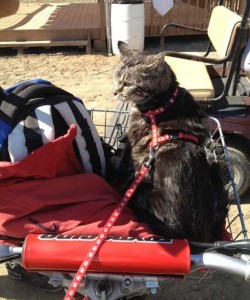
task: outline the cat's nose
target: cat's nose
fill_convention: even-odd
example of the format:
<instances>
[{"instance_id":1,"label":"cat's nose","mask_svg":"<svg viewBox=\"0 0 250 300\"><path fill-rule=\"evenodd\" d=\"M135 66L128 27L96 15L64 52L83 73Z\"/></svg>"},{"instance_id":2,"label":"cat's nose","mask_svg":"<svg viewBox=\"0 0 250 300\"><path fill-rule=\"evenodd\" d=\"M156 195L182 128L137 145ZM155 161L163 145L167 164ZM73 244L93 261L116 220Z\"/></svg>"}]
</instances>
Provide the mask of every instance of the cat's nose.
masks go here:
<instances>
[{"instance_id":1,"label":"cat's nose","mask_svg":"<svg viewBox=\"0 0 250 300\"><path fill-rule=\"evenodd\" d=\"M118 94L118 90L116 89L115 90L114 88L113 93L115 96Z\"/></svg>"}]
</instances>

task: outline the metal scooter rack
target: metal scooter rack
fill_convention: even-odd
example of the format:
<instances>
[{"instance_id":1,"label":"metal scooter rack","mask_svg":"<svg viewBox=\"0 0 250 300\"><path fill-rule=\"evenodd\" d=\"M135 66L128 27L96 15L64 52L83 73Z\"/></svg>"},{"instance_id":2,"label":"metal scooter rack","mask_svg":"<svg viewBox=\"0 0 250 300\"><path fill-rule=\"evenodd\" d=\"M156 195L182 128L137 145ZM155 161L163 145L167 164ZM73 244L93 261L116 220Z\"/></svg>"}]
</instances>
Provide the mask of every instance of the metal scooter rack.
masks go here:
<instances>
[{"instance_id":1,"label":"metal scooter rack","mask_svg":"<svg viewBox=\"0 0 250 300\"><path fill-rule=\"evenodd\" d=\"M227 187L228 189L232 187L234 196L230 199L229 206L229 213L227 217L227 225L226 229L230 232L233 240L244 239L248 239L247 231L244 219L244 215L241 208L241 201L239 197L234 179L234 176L229 156L222 129L219 120L213 117L210 117L211 122L215 124L215 128L211 135L211 139L223 147L223 153L219 155L216 152L216 148L209 154L214 156L214 161L218 161L222 157L226 164L228 173L227 174L229 177ZM234 228L236 223L240 224L240 229L238 232ZM232 212L232 205L236 205L237 208L236 212ZM209 152L209 150L206 151Z\"/></svg>"}]
</instances>

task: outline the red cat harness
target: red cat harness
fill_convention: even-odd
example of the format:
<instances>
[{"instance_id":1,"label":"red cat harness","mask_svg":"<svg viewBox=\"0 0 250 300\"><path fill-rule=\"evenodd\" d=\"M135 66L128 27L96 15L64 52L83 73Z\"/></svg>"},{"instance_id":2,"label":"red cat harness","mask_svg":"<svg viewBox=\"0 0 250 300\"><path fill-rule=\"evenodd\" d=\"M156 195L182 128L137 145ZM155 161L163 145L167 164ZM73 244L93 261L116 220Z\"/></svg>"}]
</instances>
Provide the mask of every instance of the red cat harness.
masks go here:
<instances>
[{"instance_id":1,"label":"red cat harness","mask_svg":"<svg viewBox=\"0 0 250 300\"><path fill-rule=\"evenodd\" d=\"M152 135L152 139L148 147L156 149L159 145L160 144L166 141L177 140L185 140L193 142L198 144L198 140L197 136L185 133L181 131L176 134L167 134L160 136L158 134L158 128L156 119L156 115L158 115L165 112L167 110L163 107L160 107L154 110L150 110L142 114L147 117L148 117L151 125ZM178 93L178 89L177 87L172 96L169 100L170 105L175 103L175 100Z\"/></svg>"},{"instance_id":2,"label":"red cat harness","mask_svg":"<svg viewBox=\"0 0 250 300\"><path fill-rule=\"evenodd\" d=\"M153 109L143 114L149 118L151 124L152 134L152 140L149 145L149 160L145 163L137 174L134 180L126 192L123 198L119 201L117 208L113 212L97 237L89 250L76 274L70 285L64 298L64 300L69 300L73 299L76 292L82 281L82 280L86 273L88 268L97 252L110 231L112 227L129 201L132 196L139 185L148 172L151 166L151 163L154 158L154 153L160 143L166 141L180 139L189 140L198 144L198 140L196 136L190 135L183 132L179 132L178 135L171 135L167 134L162 136L158 136L158 129L156 119L156 115L164 112L166 110L162 107L159 108L154 110ZM178 89L177 88L169 101L170 104L173 104L178 93Z\"/></svg>"}]
</instances>

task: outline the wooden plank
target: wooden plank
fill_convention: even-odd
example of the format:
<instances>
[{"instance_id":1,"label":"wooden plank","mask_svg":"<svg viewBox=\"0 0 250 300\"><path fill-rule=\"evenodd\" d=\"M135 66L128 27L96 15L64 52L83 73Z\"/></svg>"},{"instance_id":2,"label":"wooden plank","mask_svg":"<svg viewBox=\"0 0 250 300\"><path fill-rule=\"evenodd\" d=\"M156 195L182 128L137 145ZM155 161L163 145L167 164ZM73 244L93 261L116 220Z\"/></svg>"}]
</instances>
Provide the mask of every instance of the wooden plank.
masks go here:
<instances>
[{"instance_id":1,"label":"wooden plank","mask_svg":"<svg viewBox=\"0 0 250 300\"><path fill-rule=\"evenodd\" d=\"M92 12L93 10L92 17L92 27L90 28L96 28L100 29L100 23L99 10L99 6L101 6L97 3L94 3L96 4L92 6Z\"/></svg>"},{"instance_id":2,"label":"wooden plank","mask_svg":"<svg viewBox=\"0 0 250 300\"><path fill-rule=\"evenodd\" d=\"M98 12L98 18L99 16L98 20L100 20L100 26L101 36L101 40L105 40L106 38L106 22L105 5L104 0L99 0L99 10L97 10Z\"/></svg>"},{"instance_id":3,"label":"wooden plank","mask_svg":"<svg viewBox=\"0 0 250 300\"><path fill-rule=\"evenodd\" d=\"M151 2L150 7L150 13L151 11L150 16L150 25L151 23L150 28L150 33L153 37L154 34L153 33L153 19L154 21L153 12L153 6Z\"/></svg>"},{"instance_id":4,"label":"wooden plank","mask_svg":"<svg viewBox=\"0 0 250 300\"><path fill-rule=\"evenodd\" d=\"M77 28L77 26L80 26L78 25L80 24L76 23L76 19L79 11L79 7L78 7L75 5L71 7L71 12L69 20L70 21L69 25L70 23L69 27L72 28Z\"/></svg>"},{"instance_id":5,"label":"wooden plank","mask_svg":"<svg viewBox=\"0 0 250 300\"><path fill-rule=\"evenodd\" d=\"M54 14L51 14L49 21L48 19L48 24L46 24L46 28L45 30L51 29L52 25L55 30L60 28L60 23L58 21L58 13L61 8L59 5L58 5L56 9L53 13Z\"/></svg>"},{"instance_id":6,"label":"wooden plank","mask_svg":"<svg viewBox=\"0 0 250 300\"><path fill-rule=\"evenodd\" d=\"M86 28L86 24L87 12L87 8L85 4L84 9L82 12L81 25L82 28Z\"/></svg>"},{"instance_id":7,"label":"wooden plank","mask_svg":"<svg viewBox=\"0 0 250 300\"><path fill-rule=\"evenodd\" d=\"M18 11L20 3L20 1L16 0L9 0L7 1L0 1L1 4L0 5L1 6L0 13L0 18L7 17L14 14Z\"/></svg>"},{"instance_id":8,"label":"wooden plank","mask_svg":"<svg viewBox=\"0 0 250 300\"><path fill-rule=\"evenodd\" d=\"M92 10L92 18L91 22L92 20L91 24L91 28L95 27L97 18L97 12L95 8L94 7L93 5ZM98 26L99 28L99 23Z\"/></svg>"},{"instance_id":9,"label":"wooden plank","mask_svg":"<svg viewBox=\"0 0 250 300\"><path fill-rule=\"evenodd\" d=\"M70 29L81 29L86 27L85 24L85 20L88 16L88 10L89 4L88 3L84 4L76 3L75 4L71 4L60 7L60 9L56 12L56 16L54 18L50 27L50 28L57 29L65 30ZM90 4L91 7L93 5L91 4ZM91 15L90 18L92 17Z\"/></svg>"},{"instance_id":10,"label":"wooden plank","mask_svg":"<svg viewBox=\"0 0 250 300\"><path fill-rule=\"evenodd\" d=\"M72 28L71 24L72 24L73 7L71 4L69 6L61 8L63 9L59 12L60 14L63 10L64 16L64 17L61 21L61 28L63 29Z\"/></svg>"},{"instance_id":11,"label":"wooden plank","mask_svg":"<svg viewBox=\"0 0 250 300\"><path fill-rule=\"evenodd\" d=\"M0 30L8 29L15 26L30 16L31 16L37 12L35 11L40 11L41 7L37 5L33 5L29 8L23 5L20 5L20 7L17 13L14 15L0 19ZM47 6L46 4L45 6Z\"/></svg>"},{"instance_id":12,"label":"wooden plank","mask_svg":"<svg viewBox=\"0 0 250 300\"><path fill-rule=\"evenodd\" d=\"M178 2L177 11L177 23L180 24L181 24L182 21L180 17L181 16L180 11L180 2Z\"/></svg>"},{"instance_id":13,"label":"wooden plank","mask_svg":"<svg viewBox=\"0 0 250 300\"><path fill-rule=\"evenodd\" d=\"M205 11L203 19L203 27L201 28L206 29L208 24L207 20L208 10L208 4L209 6L208 0L205 0Z\"/></svg>"},{"instance_id":14,"label":"wooden plank","mask_svg":"<svg viewBox=\"0 0 250 300\"><path fill-rule=\"evenodd\" d=\"M0 48L17 48L18 52L18 54L22 54L24 49L26 49L32 47L43 47L48 48L58 46L62 47L63 46L74 46L81 47L85 46L86 48L86 54L91 54L91 45L90 38L87 39L89 40L80 40L60 41L37 41L17 42L0 42Z\"/></svg>"},{"instance_id":15,"label":"wooden plank","mask_svg":"<svg viewBox=\"0 0 250 300\"><path fill-rule=\"evenodd\" d=\"M54 15L52 15L50 20L49 21L49 25L45 27L48 29L52 28L56 30L62 30L63 25L64 21L66 18L66 9L65 11L64 7L58 5L56 10L55 10Z\"/></svg>"},{"instance_id":16,"label":"wooden plank","mask_svg":"<svg viewBox=\"0 0 250 300\"><path fill-rule=\"evenodd\" d=\"M95 23L93 19L94 9L93 11L93 6L91 5L89 5L89 9L88 20L89 28L92 28L93 27Z\"/></svg>"},{"instance_id":17,"label":"wooden plank","mask_svg":"<svg viewBox=\"0 0 250 300\"><path fill-rule=\"evenodd\" d=\"M87 13L86 13L85 28L91 28L91 17L92 19L91 10L91 5L88 4L90 3L87 3L86 8Z\"/></svg>"},{"instance_id":18,"label":"wooden plank","mask_svg":"<svg viewBox=\"0 0 250 300\"><path fill-rule=\"evenodd\" d=\"M84 9L85 9L83 5L82 5L78 7L78 12L75 17L75 24L77 25L74 25L78 28L81 28L82 16Z\"/></svg>"},{"instance_id":19,"label":"wooden plank","mask_svg":"<svg viewBox=\"0 0 250 300\"><path fill-rule=\"evenodd\" d=\"M0 42L0 47L17 47L21 46L26 47L39 47L66 46L87 46L89 42L87 41L89 40L76 40L58 41L52 41L48 40L46 41L32 41L18 42L14 41L6 42Z\"/></svg>"},{"instance_id":20,"label":"wooden plank","mask_svg":"<svg viewBox=\"0 0 250 300\"><path fill-rule=\"evenodd\" d=\"M22 26L17 27L16 30L20 30L35 29L39 29L44 27L48 21L52 13L56 10L56 6L54 5L52 6L48 6L46 7L38 13L33 16L29 21Z\"/></svg>"},{"instance_id":21,"label":"wooden plank","mask_svg":"<svg viewBox=\"0 0 250 300\"><path fill-rule=\"evenodd\" d=\"M77 28L77 25L79 24L75 24L75 18L77 14L78 10L78 7L76 5L72 6L70 5L69 13L68 18L69 29L70 28Z\"/></svg>"},{"instance_id":22,"label":"wooden plank","mask_svg":"<svg viewBox=\"0 0 250 300\"><path fill-rule=\"evenodd\" d=\"M240 0L239 5L239 9L238 14L243 14L245 9L246 4L246 0Z\"/></svg>"}]
</instances>

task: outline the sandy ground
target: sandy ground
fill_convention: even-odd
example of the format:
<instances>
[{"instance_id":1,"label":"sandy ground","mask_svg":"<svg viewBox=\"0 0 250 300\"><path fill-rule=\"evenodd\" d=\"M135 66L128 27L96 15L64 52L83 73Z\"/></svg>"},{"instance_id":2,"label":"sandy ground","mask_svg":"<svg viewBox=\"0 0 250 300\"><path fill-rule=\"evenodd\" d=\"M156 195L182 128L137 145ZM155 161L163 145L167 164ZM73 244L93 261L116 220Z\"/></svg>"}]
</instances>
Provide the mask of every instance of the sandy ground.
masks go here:
<instances>
[{"instance_id":1,"label":"sandy ground","mask_svg":"<svg viewBox=\"0 0 250 300\"><path fill-rule=\"evenodd\" d=\"M18 56L14 50L1 50L0 55L0 86L6 88L20 81L36 78L43 78L49 80L64 89L82 98L87 107L98 108L111 108L115 107L116 103L112 93L112 73L119 60L117 56L109 57L104 53L94 53L91 55L86 55L83 50L75 49L66 49L40 50L34 49L32 50L27 50L24 55ZM160 299L180 300L185 299L207 300L214 299L232 299L242 300L249 299L250 291L250 284L246 282L241 278L216 272L210 277L211 274L204 273L194 274L182 282L168 282L164 283L160 292L157 296L149 296L147 300ZM59 293L52 295L47 293L43 293L33 286L25 282L13 281L6 276L4 265L0 265L0 299L8 299L25 300L29 299L42 300L52 300L63 299L64 293ZM242 207L245 213L245 217L248 223L248 230L250 233L249 219L250 221L250 212L249 208L250 198L250 193L244 197Z\"/></svg>"},{"instance_id":2,"label":"sandy ground","mask_svg":"<svg viewBox=\"0 0 250 300\"><path fill-rule=\"evenodd\" d=\"M45 54L29 54L17 56L0 56L1 65L0 72L0 83L2 87L7 87L20 81L27 80L33 78L43 78L48 80L66 90L82 98L87 107L110 108L116 105L114 97L112 93L112 71L119 61L117 56L109 57L103 54L89 55L83 55L80 50L77 51L57 52L53 49Z\"/></svg>"}]
</instances>

